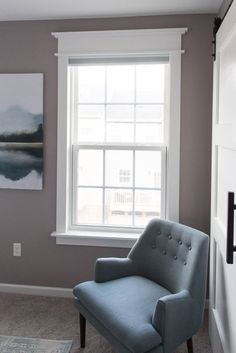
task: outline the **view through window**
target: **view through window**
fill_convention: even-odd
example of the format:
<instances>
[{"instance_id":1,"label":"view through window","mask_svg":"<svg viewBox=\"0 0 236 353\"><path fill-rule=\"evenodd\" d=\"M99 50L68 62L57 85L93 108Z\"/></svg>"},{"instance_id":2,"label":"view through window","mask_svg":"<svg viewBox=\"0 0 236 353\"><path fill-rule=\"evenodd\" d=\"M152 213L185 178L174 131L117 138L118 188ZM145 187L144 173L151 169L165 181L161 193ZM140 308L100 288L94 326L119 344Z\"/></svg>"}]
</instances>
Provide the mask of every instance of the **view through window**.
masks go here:
<instances>
[{"instance_id":1,"label":"view through window","mask_svg":"<svg viewBox=\"0 0 236 353\"><path fill-rule=\"evenodd\" d=\"M168 112L169 92L168 72L170 64L165 60L156 62L108 63L78 63L69 66L70 82L70 112L72 119L72 134L73 156L72 169L73 180L71 210L71 226L130 227L136 228L145 226L149 219L155 217L165 216L166 142L166 124Z\"/></svg>"}]
</instances>

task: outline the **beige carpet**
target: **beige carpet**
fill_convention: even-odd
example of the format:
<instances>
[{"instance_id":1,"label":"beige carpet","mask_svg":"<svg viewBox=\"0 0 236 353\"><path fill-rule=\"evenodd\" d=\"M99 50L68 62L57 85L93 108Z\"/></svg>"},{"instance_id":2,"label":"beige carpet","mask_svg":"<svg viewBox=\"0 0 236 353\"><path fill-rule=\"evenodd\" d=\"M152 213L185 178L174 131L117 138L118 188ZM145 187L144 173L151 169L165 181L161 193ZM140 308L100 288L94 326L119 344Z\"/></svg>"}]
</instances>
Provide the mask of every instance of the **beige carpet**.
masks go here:
<instances>
[{"instance_id":1,"label":"beige carpet","mask_svg":"<svg viewBox=\"0 0 236 353\"><path fill-rule=\"evenodd\" d=\"M79 347L79 339L78 335L79 329L79 319L78 314L73 305L73 300L69 299L41 297L10 294L0 294L0 335L17 336L64 340L73 339L73 344L71 353L114 353L114 351L106 340L98 334L94 328L88 325L87 330L87 340L86 349L82 350ZM194 338L194 353L212 353L210 347L207 329L207 316L201 330ZM175 353L188 353L184 343Z\"/></svg>"}]
</instances>

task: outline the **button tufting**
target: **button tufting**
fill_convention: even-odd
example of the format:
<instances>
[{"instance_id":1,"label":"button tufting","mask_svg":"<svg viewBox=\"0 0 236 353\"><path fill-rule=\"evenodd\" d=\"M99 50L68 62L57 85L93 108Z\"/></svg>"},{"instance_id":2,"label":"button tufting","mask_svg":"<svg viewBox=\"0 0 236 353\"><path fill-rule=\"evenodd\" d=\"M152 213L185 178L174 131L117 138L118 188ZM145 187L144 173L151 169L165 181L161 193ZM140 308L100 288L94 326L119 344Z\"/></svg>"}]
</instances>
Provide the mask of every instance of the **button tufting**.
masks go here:
<instances>
[{"instance_id":1,"label":"button tufting","mask_svg":"<svg viewBox=\"0 0 236 353\"><path fill-rule=\"evenodd\" d=\"M184 261L184 265L188 264L186 263L188 262Z\"/></svg>"},{"instance_id":2,"label":"button tufting","mask_svg":"<svg viewBox=\"0 0 236 353\"><path fill-rule=\"evenodd\" d=\"M161 232L159 231L158 230L157 235L161 235Z\"/></svg>"},{"instance_id":3,"label":"button tufting","mask_svg":"<svg viewBox=\"0 0 236 353\"><path fill-rule=\"evenodd\" d=\"M182 241L180 240L178 241L179 245L182 245Z\"/></svg>"},{"instance_id":4,"label":"button tufting","mask_svg":"<svg viewBox=\"0 0 236 353\"><path fill-rule=\"evenodd\" d=\"M188 247L189 251L192 250L192 247L190 246Z\"/></svg>"},{"instance_id":5,"label":"button tufting","mask_svg":"<svg viewBox=\"0 0 236 353\"><path fill-rule=\"evenodd\" d=\"M172 237L171 234L170 236L169 234L168 237L171 241Z\"/></svg>"},{"instance_id":6,"label":"button tufting","mask_svg":"<svg viewBox=\"0 0 236 353\"><path fill-rule=\"evenodd\" d=\"M161 252L165 255L166 255L166 251L164 250Z\"/></svg>"}]
</instances>

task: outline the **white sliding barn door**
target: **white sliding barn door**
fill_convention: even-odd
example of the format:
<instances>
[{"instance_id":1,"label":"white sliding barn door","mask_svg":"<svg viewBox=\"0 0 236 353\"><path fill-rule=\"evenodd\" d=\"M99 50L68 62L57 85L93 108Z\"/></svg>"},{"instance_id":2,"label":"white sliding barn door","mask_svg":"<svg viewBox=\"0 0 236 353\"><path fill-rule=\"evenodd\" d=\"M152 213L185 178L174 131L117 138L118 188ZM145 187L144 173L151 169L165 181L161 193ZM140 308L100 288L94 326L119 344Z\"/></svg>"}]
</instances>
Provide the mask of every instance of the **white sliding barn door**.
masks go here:
<instances>
[{"instance_id":1,"label":"white sliding barn door","mask_svg":"<svg viewBox=\"0 0 236 353\"><path fill-rule=\"evenodd\" d=\"M216 60L214 66L213 132L212 157L212 184L211 239L210 270L210 337L214 353L236 353L236 253L226 251L230 235L234 237L236 243L236 228L232 223L235 211L234 209L229 210L229 195L232 207L234 194L236 204L236 0L230 9L217 34L216 45Z\"/></svg>"}]
</instances>

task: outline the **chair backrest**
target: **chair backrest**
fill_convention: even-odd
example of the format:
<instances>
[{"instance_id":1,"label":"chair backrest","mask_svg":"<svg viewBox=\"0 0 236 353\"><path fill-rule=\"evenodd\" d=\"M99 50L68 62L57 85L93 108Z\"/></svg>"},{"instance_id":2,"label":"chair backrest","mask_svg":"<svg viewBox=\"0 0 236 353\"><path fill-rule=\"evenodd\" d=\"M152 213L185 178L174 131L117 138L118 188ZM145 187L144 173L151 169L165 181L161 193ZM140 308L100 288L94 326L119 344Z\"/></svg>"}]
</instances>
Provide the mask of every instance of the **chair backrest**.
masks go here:
<instances>
[{"instance_id":1,"label":"chair backrest","mask_svg":"<svg viewBox=\"0 0 236 353\"><path fill-rule=\"evenodd\" d=\"M196 298L202 302L204 301L208 260L208 249L209 237L205 234L199 231L181 224L159 219L152 219L149 223L136 243L129 253L128 257L134 261L139 274L148 278L156 282L166 288L174 294L184 289L189 290L191 296Z\"/></svg>"}]
</instances>

